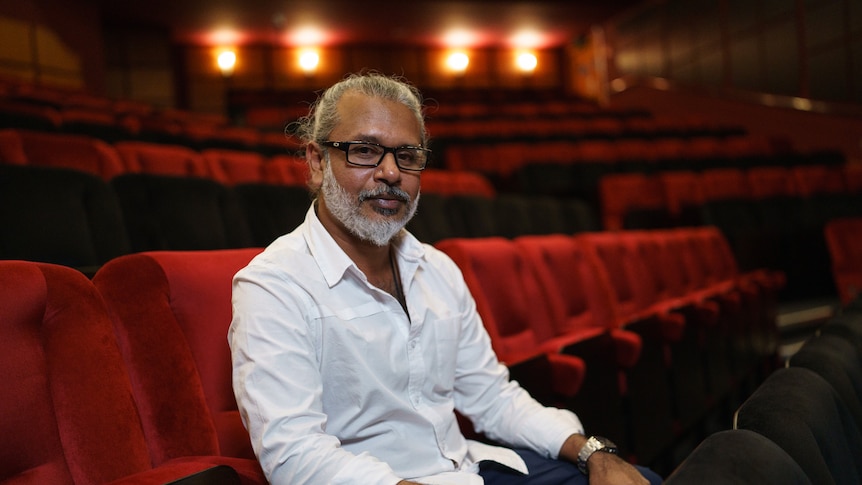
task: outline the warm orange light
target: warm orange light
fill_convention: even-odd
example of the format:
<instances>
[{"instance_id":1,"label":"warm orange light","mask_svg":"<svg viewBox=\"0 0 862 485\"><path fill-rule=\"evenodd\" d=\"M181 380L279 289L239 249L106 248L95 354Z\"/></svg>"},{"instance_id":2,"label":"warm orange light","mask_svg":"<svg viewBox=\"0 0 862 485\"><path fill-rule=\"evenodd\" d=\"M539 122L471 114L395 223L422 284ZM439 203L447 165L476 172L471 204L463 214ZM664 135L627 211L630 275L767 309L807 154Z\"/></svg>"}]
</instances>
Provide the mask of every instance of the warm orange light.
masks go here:
<instances>
[{"instance_id":1,"label":"warm orange light","mask_svg":"<svg viewBox=\"0 0 862 485\"><path fill-rule=\"evenodd\" d=\"M237 57L235 51L231 49L224 49L217 55L217 64L219 69L223 76L231 76L233 73L236 65Z\"/></svg>"},{"instance_id":2,"label":"warm orange light","mask_svg":"<svg viewBox=\"0 0 862 485\"><path fill-rule=\"evenodd\" d=\"M477 38L476 34L466 30L460 29L455 29L448 32L444 35L444 44L451 47L462 47L474 45L477 41Z\"/></svg>"},{"instance_id":3,"label":"warm orange light","mask_svg":"<svg viewBox=\"0 0 862 485\"><path fill-rule=\"evenodd\" d=\"M542 34L533 30L526 29L518 32L511 37L509 41L510 45L516 46L522 48L536 48L544 43Z\"/></svg>"},{"instance_id":4,"label":"warm orange light","mask_svg":"<svg viewBox=\"0 0 862 485\"><path fill-rule=\"evenodd\" d=\"M313 49L305 49L299 52L299 66L301 70L307 74L312 74L317 70L320 61L320 57L317 51Z\"/></svg>"},{"instance_id":5,"label":"warm orange light","mask_svg":"<svg viewBox=\"0 0 862 485\"><path fill-rule=\"evenodd\" d=\"M302 46L320 45L325 42L327 36L322 29L315 26L305 26L296 30L289 34L289 42L295 45Z\"/></svg>"},{"instance_id":6,"label":"warm orange light","mask_svg":"<svg viewBox=\"0 0 862 485\"><path fill-rule=\"evenodd\" d=\"M519 70L525 73L532 73L536 69L538 62L537 58L535 54L531 52L521 52L517 54L516 60L516 64Z\"/></svg>"},{"instance_id":7,"label":"warm orange light","mask_svg":"<svg viewBox=\"0 0 862 485\"><path fill-rule=\"evenodd\" d=\"M447 67L452 71L457 73L461 73L465 72L469 64L469 56L465 52L461 51L455 51L450 54L447 58L446 63Z\"/></svg>"}]
</instances>

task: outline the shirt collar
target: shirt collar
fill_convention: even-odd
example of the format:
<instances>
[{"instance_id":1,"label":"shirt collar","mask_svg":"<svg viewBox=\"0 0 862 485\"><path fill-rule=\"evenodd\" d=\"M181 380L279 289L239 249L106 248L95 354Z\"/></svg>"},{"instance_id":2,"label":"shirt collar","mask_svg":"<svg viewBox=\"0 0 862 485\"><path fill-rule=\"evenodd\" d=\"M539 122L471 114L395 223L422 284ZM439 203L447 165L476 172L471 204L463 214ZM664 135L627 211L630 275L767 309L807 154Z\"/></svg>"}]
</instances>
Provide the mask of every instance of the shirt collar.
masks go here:
<instances>
[{"instance_id":1,"label":"shirt collar","mask_svg":"<svg viewBox=\"0 0 862 485\"><path fill-rule=\"evenodd\" d=\"M304 237L311 253L318 265L330 289L341 280L349 270L360 271L356 265L338 245L335 240L322 224L315 210L316 200L311 205L306 215ZM412 275L425 258L425 248L414 236L403 228L401 234L392 245L401 270L404 276Z\"/></svg>"}]
</instances>

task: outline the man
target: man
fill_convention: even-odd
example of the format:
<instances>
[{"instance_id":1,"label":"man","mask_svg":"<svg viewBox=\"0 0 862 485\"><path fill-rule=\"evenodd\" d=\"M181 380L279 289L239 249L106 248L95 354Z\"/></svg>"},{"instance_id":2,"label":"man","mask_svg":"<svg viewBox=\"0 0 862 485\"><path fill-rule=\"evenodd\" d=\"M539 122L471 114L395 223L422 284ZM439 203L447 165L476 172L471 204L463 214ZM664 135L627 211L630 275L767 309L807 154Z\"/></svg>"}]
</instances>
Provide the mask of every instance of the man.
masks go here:
<instances>
[{"instance_id":1,"label":"man","mask_svg":"<svg viewBox=\"0 0 862 485\"><path fill-rule=\"evenodd\" d=\"M404 82L378 74L352 75L324 92L302 124L314 200L302 225L273 243L234 277L233 316L229 339L232 350L234 387L242 416L261 464L272 484L483 484L587 483L586 475L576 467L579 457L592 485L647 483L640 471L612 453L613 448L599 438L588 440L577 417L569 411L542 407L514 382L492 352L490 342L458 268L445 254L419 242L403 228L418 207L420 176L429 155L419 92ZM472 420L476 429L513 450L465 440L457 424L455 409ZM557 473L571 478L550 480Z\"/></svg>"}]
</instances>

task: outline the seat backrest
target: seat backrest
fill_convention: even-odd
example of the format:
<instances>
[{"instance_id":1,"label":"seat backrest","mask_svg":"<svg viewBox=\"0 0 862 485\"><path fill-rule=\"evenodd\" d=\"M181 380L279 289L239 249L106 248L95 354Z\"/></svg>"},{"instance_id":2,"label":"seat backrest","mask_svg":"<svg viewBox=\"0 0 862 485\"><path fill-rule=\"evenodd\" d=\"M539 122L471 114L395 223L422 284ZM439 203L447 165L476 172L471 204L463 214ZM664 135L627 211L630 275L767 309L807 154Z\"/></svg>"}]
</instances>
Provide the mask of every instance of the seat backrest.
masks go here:
<instances>
[{"instance_id":1,"label":"seat backrest","mask_svg":"<svg viewBox=\"0 0 862 485\"><path fill-rule=\"evenodd\" d=\"M637 231L625 231L623 232L606 232L584 233L576 236L585 249L593 254L596 261L607 276L612 291L613 301L618 316L622 321L626 321L635 316L649 304L654 301L654 294L643 294L643 286L639 283L650 277L641 261L636 240L641 233Z\"/></svg>"},{"instance_id":2,"label":"seat backrest","mask_svg":"<svg viewBox=\"0 0 862 485\"><path fill-rule=\"evenodd\" d=\"M201 152L209 171L209 176L220 183L232 185L240 183L259 183L265 181L264 166L264 158L261 154L251 151L241 151L221 149L206 149Z\"/></svg>"},{"instance_id":3,"label":"seat backrest","mask_svg":"<svg viewBox=\"0 0 862 485\"><path fill-rule=\"evenodd\" d=\"M129 173L113 178L111 182L120 204L133 251L160 250L196 250L238 248L251 246L251 237L247 223L236 199L236 194L229 188L212 180L196 177L179 177L138 173Z\"/></svg>"},{"instance_id":4,"label":"seat backrest","mask_svg":"<svg viewBox=\"0 0 862 485\"><path fill-rule=\"evenodd\" d=\"M815 372L825 379L835 390L854 418L857 427L862 431L862 368L859 350L851 341L837 334L831 334L827 332L813 338L806 342L788 361L788 365L807 368Z\"/></svg>"},{"instance_id":5,"label":"seat backrest","mask_svg":"<svg viewBox=\"0 0 862 485\"><path fill-rule=\"evenodd\" d=\"M540 285L541 292L549 309L552 337L562 337L567 336L577 340L616 328L618 320L613 303L612 291L607 276L590 252L584 250L581 240L565 235L520 236L515 241Z\"/></svg>"},{"instance_id":6,"label":"seat backrest","mask_svg":"<svg viewBox=\"0 0 862 485\"><path fill-rule=\"evenodd\" d=\"M184 146L134 141L121 141L114 145L121 158L127 172L179 176L209 177L209 173L202 155L190 148Z\"/></svg>"},{"instance_id":7,"label":"seat backrest","mask_svg":"<svg viewBox=\"0 0 862 485\"><path fill-rule=\"evenodd\" d=\"M700 175L704 198L706 200L740 199L749 197L749 191L747 179L745 174L742 170L733 168L717 168L702 171Z\"/></svg>"},{"instance_id":8,"label":"seat backrest","mask_svg":"<svg viewBox=\"0 0 862 485\"><path fill-rule=\"evenodd\" d=\"M233 250L186 252L154 252L129 255L112 260L95 275L93 282L103 296L113 319L116 333L131 380L134 394L154 460L157 464L179 456L218 455L246 458L254 458L247 433L242 425L232 389L230 354L226 336L231 319L231 282L233 275L261 251L256 248Z\"/></svg>"},{"instance_id":9,"label":"seat backrest","mask_svg":"<svg viewBox=\"0 0 862 485\"><path fill-rule=\"evenodd\" d=\"M429 244L433 244L444 239L457 236L466 236L462 231L456 231L453 220L449 217L448 208L449 197L441 194L430 192L432 193L422 193L419 204L419 208L412 219L407 223L406 229L421 241Z\"/></svg>"},{"instance_id":10,"label":"seat backrest","mask_svg":"<svg viewBox=\"0 0 862 485\"><path fill-rule=\"evenodd\" d=\"M657 177L662 188L667 209L669 213L675 217L679 218L685 208L690 207L699 207L704 201L704 193L700 176L696 173L692 171L666 171L658 174Z\"/></svg>"},{"instance_id":11,"label":"seat backrest","mask_svg":"<svg viewBox=\"0 0 862 485\"><path fill-rule=\"evenodd\" d=\"M824 229L827 246L831 260L833 277L843 304L848 304L862 294L862 243L862 218L845 218L829 221Z\"/></svg>"},{"instance_id":12,"label":"seat backrest","mask_svg":"<svg viewBox=\"0 0 862 485\"><path fill-rule=\"evenodd\" d=\"M488 237L501 235L496 214L497 205L496 199L477 195L454 194L445 198L444 205L446 210L440 215L434 215L426 213L435 210L433 205L425 205L425 213L423 217L430 219L433 223L442 227L441 234L445 234L445 229L449 229L450 237ZM423 212L423 199L420 199L418 213ZM446 218L447 222L436 220L440 218Z\"/></svg>"},{"instance_id":13,"label":"seat backrest","mask_svg":"<svg viewBox=\"0 0 862 485\"><path fill-rule=\"evenodd\" d=\"M0 225L5 228L0 234L0 259L20 259L55 263L75 267L88 273L110 259L130 251L130 247L116 196L105 181L91 174L68 169L0 164Z\"/></svg>"},{"instance_id":14,"label":"seat backrest","mask_svg":"<svg viewBox=\"0 0 862 485\"><path fill-rule=\"evenodd\" d=\"M261 247L266 246L278 237L291 231L304 221L307 212L311 203L311 197L307 189L302 186L268 184L264 183L240 183L233 187L238 204L248 224L252 240L252 245Z\"/></svg>"},{"instance_id":15,"label":"seat backrest","mask_svg":"<svg viewBox=\"0 0 862 485\"><path fill-rule=\"evenodd\" d=\"M628 174L613 174L602 177L599 183L599 192L604 230L618 230L623 228L625 215L635 210L646 210L663 211L666 206L660 184L656 178L642 174L632 173Z\"/></svg>"},{"instance_id":16,"label":"seat backrest","mask_svg":"<svg viewBox=\"0 0 862 485\"><path fill-rule=\"evenodd\" d=\"M450 171L450 180L455 194L469 194L487 197L494 197L496 194L496 190L490 181L483 175L477 172L461 171Z\"/></svg>"},{"instance_id":17,"label":"seat backrest","mask_svg":"<svg viewBox=\"0 0 862 485\"><path fill-rule=\"evenodd\" d=\"M824 194L836 194L845 193L847 189L844 179L844 170L842 166L814 164L812 165L802 165L796 166L791 169L795 184L798 189L800 195L807 197Z\"/></svg>"},{"instance_id":18,"label":"seat backrest","mask_svg":"<svg viewBox=\"0 0 862 485\"><path fill-rule=\"evenodd\" d=\"M21 139L18 130L12 129L2 129L0 132L0 163L5 164L28 165L27 157L24 151Z\"/></svg>"},{"instance_id":19,"label":"seat backrest","mask_svg":"<svg viewBox=\"0 0 862 485\"><path fill-rule=\"evenodd\" d=\"M293 185L305 187L309 176L308 166L304 159L300 157L291 155L280 154L272 156L266 161L264 167L265 177L264 181L269 183L276 184Z\"/></svg>"},{"instance_id":20,"label":"seat backrest","mask_svg":"<svg viewBox=\"0 0 862 485\"><path fill-rule=\"evenodd\" d=\"M541 353L540 338L536 328L549 328L546 305L536 303L542 300L535 278L529 270L528 265L513 241L498 237L486 238L456 238L438 242L436 246L452 258L462 271L466 283L476 301L477 309L490 336L493 347L501 361L509 365L515 364Z\"/></svg>"},{"instance_id":21,"label":"seat backrest","mask_svg":"<svg viewBox=\"0 0 862 485\"><path fill-rule=\"evenodd\" d=\"M796 462L779 446L760 434L746 430L725 430L713 434L704 439L680 464L664 482L667 485L688 485L692 484L713 485L737 484L742 485L809 485L813 483Z\"/></svg>"},{"instance_id":22,"label":"seat backrest","mask_svg":"<svg viewBox=\"0 0 862 485\"><path fill-rule=\"evenodd\" d=\"M0 393L0 463L0 482L7 484L101 484L151 468L150 459L126 374L104 303L91 283L84 275L70 268L44 263L3 260L0 264L0 328L1 335L0 368L4 369L4 384Z\"/></svg>"},{"instance_id":23,"label":"seat backrest","mask_svg":"<svg viewBox=\"0 0 862 485\"><path fill-rule=\"evenodd\" d=\"M790 367L774 371L737 410L734 420L735 428L752 430L765 436L785 450L807 474L812 483L823 484L851 484L860 483L862 463L859 459L862 454L862 439L851 414L827 381L811 370L799 367Z\"/></svg>"},{"instance_id":24,"label":"seat backrest","mask_svg":"<svg viewBox=\"0 0 862 485\"><path fill-rule=\"evenodd\" d=\"M797 194L797 189L795 181L790 170L784 167L768 166L750 168L747 172L748 179L752 197L757 199L761 199L782 196L791 196Z\"/></svg>"},{"instance_id":25,"label":"seat backrest","mask_svg":"<svg viewBox=\"0 0 862 485\"><path fill-rule=\"evenodd\" d=\"M86 136L80 135L49 133L21 130L16 130L24 154L29 165L74 169L92 174L108 180L124 171L122 163L114 148L103 141Z\"/></svg>"}]
</instances>

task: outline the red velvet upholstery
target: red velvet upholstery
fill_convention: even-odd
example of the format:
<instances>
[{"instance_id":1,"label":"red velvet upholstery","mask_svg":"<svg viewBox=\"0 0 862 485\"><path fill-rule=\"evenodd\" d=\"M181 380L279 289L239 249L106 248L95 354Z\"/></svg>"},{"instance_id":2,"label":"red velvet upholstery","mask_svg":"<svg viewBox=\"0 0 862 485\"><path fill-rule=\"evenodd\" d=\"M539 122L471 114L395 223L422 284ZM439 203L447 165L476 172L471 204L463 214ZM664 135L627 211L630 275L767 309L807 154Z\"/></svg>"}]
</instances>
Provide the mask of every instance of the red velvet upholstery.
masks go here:
<instances>
[{"instance_id":1,"label":"red velvet upholstery","mask_svg":"<svg viewBox=\"0 0 862 485\"><path fill-rule=\"evenodd\" d=\"M789 169L784 167L764 166L750 168L747 172L752 198L761 199L779 196L785 196L796 195L798 190L792 175Z\"/></svg>"},{"instance_id":2,"label":"red velvet upholstery","mask_svg":"<svg viewBox=\"0 0 862 485\"><path fill-rule=\"evenodd\" d=\"M623 228L623 220L626 213L633 210L662 210L666 205L660 184L656 178L636 173L629 173L625 174L613 174L602 177L599 183L599 193L601 205L603 225L605 230L619 230Z\"/></svg>"},{"instance_id":3,"label":"red velvet upholstery","mask_svg":"<svg viewBox=\"0 0 862 485\"><path fill-rule=\"evenodd\" d=\"M859 298L862 293L862 218L847 218L830 221L825 227L825 235L831 259L833 276L842 303L846 305Z\"/></svg>"},{"instance_id":4,"label":"red velvet upholstery","mask_svg":"<svg viewBox=\"0 0 862 485\"><path fill-rule=\"evenodd\" d=\"M440 242L437 247L448 254L461 269L477 304L477 308L491 337L493 346L502 362L515 363L527 357L541 353L541 336L549 336L549 318L546 305L532 303L539 301L539 289L533 277L527 272L527 268L513 243L503 238L476 238L472 239L451 239Z\"/></svg>"},{"instance_id":5,"label":"red velvet upholstery","mask_svg":"<svg viewBox=\"0 0 862 485\"><path fill-rule=\"evenodd\" d=\"M619 319L615 311L611 289L607 276L600 268L597 261L582 247L580 240L565 235L548 235L544 236L524 236L517 238L516 243L526 258L540 285L541 290L550 311L552 326L552 335L546 338L546 347L550 344L563 348L573 343L585 340L605 332L611 332L618 345L617 366L631 366L639 358L640 342L637 336L619 329Z\"/></svg>"},{"instance_id":6,"label":"red velvet upholstery","mask_svg":"<svg viewBox=\"0 0 862 485\"><path fill-rule=\"evenodd\" d=\"M452 258L462 271L466 282L477 304L477 309L489 334L495 351L500 360L511 367L548 353L555 353L558 349L545 344L545 339L553 336L547 306L543 301L540 290L526 262L511 240L496 238L450 239L438 243L438 247ZM584 364L580 359L570 356L556 356L550 361L555 373L553 387L563 395L572 395L577 391L584 374Z\"/></svg>"},{"instance_id":7,"label":"red velvet upholstery","mask_svg":"<svg viewBox=\"0 0 862 485\"><path fill-rule=\"evenodd\" d=\"M303 158L297 156L287 155L276 155L271 157L264 165L265 178L264 181L273 184L305 186L308 178L308 168L307 164Z\"/></svg>"},{"instance_id":8,"label":"red velvet upholstery","mask_svg":"<svg viewBox=\"0 0 862 485\"><path fill-rule=\"evenodd\" d=\"M235 250L184 252L154 252L129 255L112 260L97 273L93 281L104 297L114 320L117 337L128 368L146 436L154 462L159 463L177 457L195 455L219 455L246 458L254 458L248 436L241 422L232 389L230 355L226 337L231 318L231 278L261 250L250 248Z\"/></svg>"},{"instance_id":9,"label":"red velvet upholstery","mask_svg":"<svg viewBox=\"0 0 862 485\"><path fill-rule=\"evenodd\" d=\"M127 172L163 175L208 177L209 173L203 158L198 152L183 146L131 141L117 142L114 146L119 154Z\"/></svg>"},{"instance_id":10,"label":"red velvet upholstery","mask_svg":"<svg viewBox=\"0 0 862 485\"><path fill-rule=\"evenodd\" d=\"M839 194L847 191L847 187L844 180L845 172L843 166L827 165L818 165L804 165L796 166L791 169L794 180L801 196L806 197L823 194Z\"/></svg>"},{"instance_id":11,"label":"red velvet upholstery","mask_svg":"<svg viewBox=\"0 0 862 485\"><path fill-rule=\"evenodd\" d=\"M162 484L211 467L207 460L188 460L153 469L128 380L104 303L91 283L83 274L67 267L43 263L5 260L0 262L0 322L3 338L0 365L5 371L0 406L0 484L90 484L117 483Z\"/></svg>"},{"instance_id":12,"label":"red velvet upholstery","mask_svg":"<svg viewBox=\"0 0 862 485\"><path fill-rule=\"evenodd\" d=\"M716 169L705 170L701 172L701 185L703 189L705 200L742 199L749 198L749 193L748 182L745 174L741 169L727 168L718 168Z\"/></svg>"},{"instance_id":13,"label":"red velvet upholstery","mask_svg":"<svg viewBox=\"0 0 862 485\"><path fill-rule=\"evenodd\" d=\"M223 184L232 185L240 183L250 183L263 182L265 178L264 169L264 158L261 154L251 151L239 151L219 149L208 149L201 152L208 167L210 177Z\"/></svg>"},{"instance_id":14,"label":"red velvet upholstery","mask_svg":"<svg viewBox=\"0 0 862 485\"><path fill-rule=\"evenodd\" d=\"M22 152L26 159L26 163L31 165L75 169L93 174L107 180L124 171L122 162L112 147L103 141L85 136L39 132L22 130L8 130L3 137L10 137L14 136L18 138L21 150L16 157Z\"/></svg>"},{"instance_id":15,"label":"red velvet upholstery","mask_svg":"<svg viewBox=\"0 0 862 485\"><path fill-rule=\"evenodd\" d=\"M20 165L27 165L28 161L19 135L17 130L9 129L0 130L0 163Z\"/></svg>"}]
</instances>

